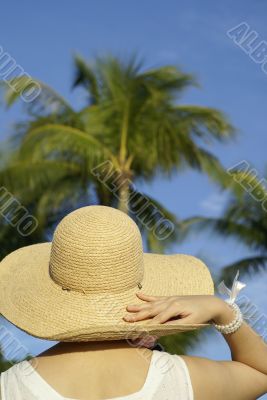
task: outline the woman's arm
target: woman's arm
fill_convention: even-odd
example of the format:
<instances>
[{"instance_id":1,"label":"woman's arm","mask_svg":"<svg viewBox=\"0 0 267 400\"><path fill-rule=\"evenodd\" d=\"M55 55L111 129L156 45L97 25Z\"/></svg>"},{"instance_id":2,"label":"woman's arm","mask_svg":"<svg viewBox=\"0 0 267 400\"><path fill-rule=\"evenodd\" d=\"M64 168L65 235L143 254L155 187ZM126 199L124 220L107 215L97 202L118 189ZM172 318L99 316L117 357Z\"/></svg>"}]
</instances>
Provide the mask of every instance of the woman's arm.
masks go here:
<instances>
[{"instance_id":1,"label":"woman's arm","mask_svg":"<svg viewBox=\"0 0 267 400\"><path fill-rule=\"evenodd\" d=\"M231 351L232 360L240 362L249 366L267 375L267 345L263 340L245 321L242 325L235 333L227 335L223 335L225 339L228 344ZM226 324L230 322L233 318L232 310L230 308L224 301L221 301L221 309L218 314L219 315L213 319L218 324Z\"/></svg>"},{"instance_id":2,"label":"woman's arm","mask_svg":"<svg viewBox=\"0 0 267 400\"><path fill-rule=\"evenodd\" d=\"M193 387L195 400L222 400L254 400L263 394L267 392L267 346L259 335L249 326L244 322L240 328L234 333L227 335L223 335L230 348L233 361L214 361L198 357L182 356L189 369ZM153 297L138 293L138 297L146 302L141 305L136 305L128 306L127 309L130 313L131 321L135 321L152 318L155 321L162 323L181 324L202 323L213 321L218 324L229 324L234 318L234 313L227 303L215 296L187 296ZM169 319L174 317L179 318L175 321Z\"/></svg>"},{"instance_id":3,"label":"woman's arm","mask_svg":"<svg viewBox=\"0 0 267 400\"><path fill-rule=\"evenodd\" d=\"M227 335L223 335L231 351L232 361L212 361L204 358L183 356L184 359L189 369L195 393L195 400L212 398L221 399L225 398L229 400L253 400L266 393L267 393L267 346L262 339L245 321L240 328L234 333ZM223 301L221 305L221 310L218 309L218 313L214 320L217 324L227 324L233 320L233 313L229 306Z\"/></svg>"}]
</instances>

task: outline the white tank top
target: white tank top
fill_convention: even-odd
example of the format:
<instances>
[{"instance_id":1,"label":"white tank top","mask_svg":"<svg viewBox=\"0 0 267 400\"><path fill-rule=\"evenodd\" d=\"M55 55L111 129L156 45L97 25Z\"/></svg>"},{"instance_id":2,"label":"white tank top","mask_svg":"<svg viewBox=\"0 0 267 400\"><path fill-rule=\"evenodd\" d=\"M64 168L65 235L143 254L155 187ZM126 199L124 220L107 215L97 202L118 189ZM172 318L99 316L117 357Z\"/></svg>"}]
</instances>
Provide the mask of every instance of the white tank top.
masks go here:
<instances>
[{"instance_id":1,"label":"white tank top","mask_svg":"<svg viewBox=\"0 0 267 400\"><path fill-rule=\"evenodd\" d=\"M193 392L188 370L184 361L180 356L154 350L152 356L145 383L139 391L126 396L113 398L108 400L193 400ZM1 374L1 392L2 400L76 400L74 399L66 398L62 396L57 392L39 375L28 361L24 361L15 365L5 372ZM89 399L91 394L88 394Z\"/></svg>"}]
</instances>

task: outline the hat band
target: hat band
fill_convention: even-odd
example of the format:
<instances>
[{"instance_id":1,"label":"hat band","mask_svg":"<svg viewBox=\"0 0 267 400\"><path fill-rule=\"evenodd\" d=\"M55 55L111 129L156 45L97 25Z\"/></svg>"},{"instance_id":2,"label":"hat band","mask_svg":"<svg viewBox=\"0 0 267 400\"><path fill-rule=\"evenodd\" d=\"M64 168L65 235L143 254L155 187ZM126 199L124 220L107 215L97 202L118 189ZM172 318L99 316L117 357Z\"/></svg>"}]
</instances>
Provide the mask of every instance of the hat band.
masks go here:
<instances>
[{"instance_id":1,"label":"hat band","mask_svg":"<svg viewBox=\"0 0 267 400\"><path fill-rule=\"evenodd\" d=\"M105 290L102 292L98 292L100 291L95 292L91 290L87 290L82 287L80 288L71 288L66 285L62 285L61 283L57 282L51 274L51 269L49 264L49 274L50 278L53 282L53 283L59 287L63 290L67 292L72 292L81 293L85 295L99 294L104 293L122 293L127 292L130 288L128 287L123 290L120 290L122 289L116 291L114 290ZM137 289L141 290L143 286L142 282L140 281L139 281L131 288L133 288L136 286Z\"/></svg>"}]
</instances>

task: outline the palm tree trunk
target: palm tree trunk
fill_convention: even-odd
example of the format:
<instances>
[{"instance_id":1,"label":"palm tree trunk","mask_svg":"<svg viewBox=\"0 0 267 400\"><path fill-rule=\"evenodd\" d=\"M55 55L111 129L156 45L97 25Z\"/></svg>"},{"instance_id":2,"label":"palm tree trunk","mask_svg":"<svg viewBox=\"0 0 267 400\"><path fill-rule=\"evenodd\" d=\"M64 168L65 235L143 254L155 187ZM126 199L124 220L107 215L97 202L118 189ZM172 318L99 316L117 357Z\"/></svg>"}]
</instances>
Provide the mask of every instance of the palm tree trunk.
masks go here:
<instances>
[{"instance_id":1,"label":"palm tree trunk","mask_svg":"<svg viewBox=\"0 0 267 400\"><path fill-rule=\"evenodd\" d=\"M122 122L121 137L120 149L119 160L121 167L121 174L119 178L119 198L118 209L128 214L129 210L128 211L129 191L129 185L128 174L125 170L125 166L127 154L127 140L128 134L129 112L129 103L126 103L125 110Z\"/></svg>"},{"instance_id":2,"label":"palm tree trunk","mask_svg":"<svg viewBox=\"0 0 267 400\"><path fill-rule=\"evenodd\" d=\"M119 197L118 208L119 210L124 212L128 215L129 211L128 205L130 192L129 184L129 180L125 177L123 178L122 178L118 193Z\"/></svg>"}]
</instances>

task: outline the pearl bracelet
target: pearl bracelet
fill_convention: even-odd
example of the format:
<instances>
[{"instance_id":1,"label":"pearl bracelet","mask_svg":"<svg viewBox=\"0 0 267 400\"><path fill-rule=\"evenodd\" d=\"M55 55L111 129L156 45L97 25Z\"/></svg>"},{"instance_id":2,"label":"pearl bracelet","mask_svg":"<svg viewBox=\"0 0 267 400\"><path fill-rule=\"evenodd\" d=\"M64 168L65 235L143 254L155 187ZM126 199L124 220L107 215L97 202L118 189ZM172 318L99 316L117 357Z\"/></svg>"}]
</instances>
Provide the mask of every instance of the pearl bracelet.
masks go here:
<instances>
[{"instance_id":1,"label":"pearl bracelet","mask_svg":"<svg viewBox=\"0 0 267 400\"><path fill-rule=\"evenodd\" d=\"M230 323L226 325L220 325L213 323L213 325L217 330L223 334L229 334L233 333L238 330L241 326L243 322L243 317L241 312L240 309L236 303L228 303L235 313L235 317L233 321Z\"/></svg>"}]
</instances>

